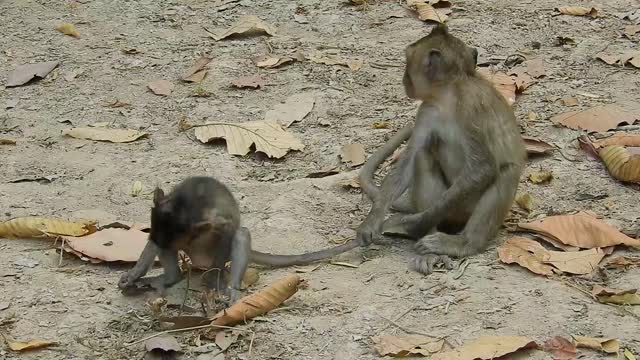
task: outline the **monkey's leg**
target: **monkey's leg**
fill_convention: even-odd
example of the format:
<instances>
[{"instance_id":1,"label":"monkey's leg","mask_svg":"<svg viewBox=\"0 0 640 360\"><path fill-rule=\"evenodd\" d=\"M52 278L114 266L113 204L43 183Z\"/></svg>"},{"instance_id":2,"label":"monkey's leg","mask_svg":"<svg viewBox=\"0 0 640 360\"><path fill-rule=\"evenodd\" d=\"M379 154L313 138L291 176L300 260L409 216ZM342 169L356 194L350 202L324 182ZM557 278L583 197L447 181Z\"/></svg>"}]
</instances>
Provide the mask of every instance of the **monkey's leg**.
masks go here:
<instances>
[{"instance_id":1,"label":"monkey's leg","mask_svg":"<svg viewBox=\"0 0 640 360\"><path fill-rule=\"evenodd\" d=\"M513 202L519 180L521 169L515 165L502 170L497 179L483 194L476 205L470 218L461 234L451 235L438 232L425 236L417 242L415 248L418 253L423 255L427 254L446 255L461 257L477 254L485 249L488 243L497 233Z\"/></svg>"},{"instance_id":2,"label":"monkey's leg","mask_svg":"<svg viewBox=\"0 0 640 360\"><path fill-rule=\"evenodd\" d=\"M249 230L245 227L240 227L236 232L232 243L231 262L231 270L229 288L230 305L234 303L241 297L241 284L249 262L251 253L251 236Z\"/></svg>"},{"instance_id":3,"label":"monkey's leg","mask_svg":"<svg viewBox=\"0 0 640 360\"><path fill-rule=\"evenodd\" d=\"M147 274L153 263L158 253L158 248L150 239L147 243L134 267L122 275L117 286L122 290L124 290L133 286L137 280Z\"/></svg>"}]
</instances>

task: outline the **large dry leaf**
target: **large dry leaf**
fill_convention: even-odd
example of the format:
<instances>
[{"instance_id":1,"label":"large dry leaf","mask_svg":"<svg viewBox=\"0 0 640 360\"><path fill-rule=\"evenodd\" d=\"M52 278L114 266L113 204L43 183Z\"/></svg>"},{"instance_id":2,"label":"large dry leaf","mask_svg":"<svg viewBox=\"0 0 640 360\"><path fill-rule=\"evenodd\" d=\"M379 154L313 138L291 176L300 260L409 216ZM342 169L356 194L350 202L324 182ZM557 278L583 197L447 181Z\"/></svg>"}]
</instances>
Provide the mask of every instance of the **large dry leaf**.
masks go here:
<instances>
[{"instance_id":1,"label":"large dry leaf","mask_svg":"<svg viewBox=\"0 0 640 360\"><path fill-rule=\"evenodd\" d=\"M13 87L23 85L35 78L41 79L45 77L54 69L58 66L59 62L57 61L49 61L49 62L21 65L16 68L7 75L6 87Z\"/></svg>"},{"instance_id":2,"label":"large dry leaf","mask_svg":"<svg viewBox=\"0 0 640 360\"><path fill-rule=\"evenodd\" d=\"M298 122L305 118L313 109L315 102L315 96L311 93L301 93L290 96L284 101L286 102L275 105L273 109L266 112L264 120L268 122L276 122L286 127L288 127L295 122Z\"/></svg>"},{"instance_id":3,"label":"large dry leaf","mask_svg":"<svg viewBox=\"0 0 640 360\"><path fill-rule=\"evenodd\" d=\"M463 346L455 350L432 355L431 360L473 360L480 359L484 360L495 359L508 354L511 354L519 350L537 348L538 346L534 341L522 336L486 336L481 337L469 344Z\"/></svg>"},{"instance_id":4,"label":"large dry leaf","mask_svg":"<svg viewBox=\"0 0 640 360\"><path fill-rule=\"evenodd\" d=\"M587 348L595 350L602 351L607 353L614 354L618 353L620 348L620 344L619 340L615 339L603 338L597 338L582 336L576 336L572 336L574 343L577 348Z\"/></svg>"},{"instance_id":5,"label":"large dry leaf","mask_svg":"<svg viewBox=\"0 0 640 360\"><path fill-rule=\"evenodd\" d=\"M232 86L239 88L253 88L255 89L263 87L266 85L266 80L258 75L252 75L248 76L244 76L236 79L232 81Z\"/></svg>"},{"instance_id":6,"label":"large dry leaf","mask_svg":"<svg viewBox=\"0 0 640 360\"><path fill-rule=\"evenodd\" d=\"M580 129L595 132L604 132L613 129L622 124L627 124L631 125L640 119L640 114L628 112L613 103L607 105L594 107L584 111L573 111L557 115L552 117L551 121L556 124L560 124L573 129Z\"/></svg>"},{"instance_id":7,"label":"large dry leaf","mask_svg":"<svg viewBox=\"0 0 640 360\"><path fill-rule=\"evenodd\" d=\"M263 56L253 59L257 67L270 69L273 68L277 68L283 65L291 63L297 60L293 57L285 56L276 56L272 55L270 56Z\"/></svg>"},{"instance_id":8,"label":"large dry leaf","mask_svg":"<svg viewBox=\"0 0 640 360\"><path fill-rule=\"evenodd\" d=\"M105 128L87 127L85 128L74 128L63 131L63 134L74 138L117 143L128 143L148 136L148 134L144 132L131 129L113 129Z\"/></svg>"},{"instance_id":9,"label":"large dry leaf","mask_svg":"<svg viewBox=\"0 0 640 360\"><path fill-rule=\"evenodd\" d=\"M640 305L640 294L637 293L637 289L621 290L616 290L602 287L597 285L593 287L591 292L593 296L595 296L598 301L602 303L609 303L621 305Z\"/></svg>"},{"instance_id":10,"label":"large dry leaf","mask_svg":"<svg viewBox=\"0 0 640 360\"><path fill-rule=\"evenodd\" d=\"M555 149L555 147L543 141L536 138L526 136L522 136L523 140L524 140L526 149L528 154L531 155L547 154Z\"/></svg>"},{"instance_id":11,"label":"large dry leaf","mask_svg":"<svg viewBox=\"0 0 640 360\"><path fill-rule=\"evenodd\" d=\"M162 96L166 96L170 95L174 87L173 83L167 80L157 80L148 84L147 86L154 94Z\"/></svg>"},{"instance_id":12,"label":"large dry leaf","mask_svg":"<svg viewBox=\"0 0 640 360\"><path fill-rule=\"evenodd\" d=\"M0 223L0 237L9 238L26 238L55 237L60 235L77 236L83 236L97 231L95 222L88 221L86 222L70 222L64 220L40 217L19 217Z\"/></svg>"},{"instance_id":13,"label":"large dry leaf","mask_svg":"<svg viewBox=\"0 0 640 360\"><path fill-rule=\"evenodd\" d=\"M235 23L228 29L219 35L212 34L211 37L217 41L234 36L248 36L260 34L266 34L271 36L275 36L276 30L272 26L266 23L257 17L252 15L240 17L236 23Z\"/></svg>"},{"instance_id":14,"label":"large dry leaf","mask_svg":"<svg viewBox=\"0 0 640 360\"><path fill-rule=\"evenodd\" d=\"M600 248L622 244L633 247L640 248L640 240L631 238L617 230L617 229L587 212L580 212L572 215L563 215L551 216L534 222L517 224L519 228L542 234L567 245L590 249L600 247Z\"/></svg>"},{"instance_id":15,"label":"large dry leaf","mask_svg":"<svg viewBox=\"0 0 640 360\"><path fill-rule=\"evenodd\" d=\"M512 105L515 103L516 95L516 83L514 79L510 76L502 72L495 72L488 68L479 68L477 71L480 75L490 81L499 92L500 92L510 105Z\"/></svg>"},{"instance_id":16,"label":"large dry leaf","mask_svg":"<svg viewBox=\"0 0 640 360\"><path fill-rule=\"evenodd\" d=\"M256 150L265 153L268 157L280 158L287 154L290 150L304 150L304 144L292 134L285 131L277 122L255 121L242 123L214 123L198 126L195 130L195 134L197 139L204 143L210 142L215 139L225 139L227 143L228 152L233 155L246 155L250 150L251 145L255 144Z\"/></svg>"},{"instance_id":17,"label":"large dry leaf","mask_svg":"<svg viewBox=\"0 0 640 360\"><path fill-rule=\"evenodd\" d=\"M587 250L567 252L553 251L547 251L547 254L543 258L544 263L552 265L563 272L573 274L589 274L595 270L600 262L606 254L599 248L595 248Z\"/></svg>"},{"instance_id":18,"label":"large dry leaf","mask_svg":"<svg viewBox=\"0 0 640 360\"><path fill-rule=\"evenodd\" d=\"M577 351L575 346L572 342L565 338L560 336L556 336L546 341L545 342L543 347L544 351L551 353L553 360L562 360L575 359Z\"/></svg>"},{"instance_id":19,"label":"large dry leaf","mask_svg":"<svg viewBox=\"0 0 640 360\"><path fill-rule=\"evenodd\" d=\"M577 16L589 16L595 19L598 15L598 9L591 7L569 6L564 6L556 8L561 14Z\"/></svg>"},{"instance_id":20,"label":"large dry leaf","mask_svg":"<svg viewBox=\"0 0 640 360\"><path fill-rule=\"evenodd\" d=\"M637 68L640 68L640 51L628 51L618 55L609 54L605 53L599 53L594 56L598 59L601 60L610 65L614 65L623 66L629 64Z\"/></svg>"},{"instance_id":21,"label":"large dry leaf","mask_svg":"<svg viewBox=\"0 0 640 360\"><path fill-rule=\"evenodd\" d=\"M340 153L343 162L348 163L353 167L363 164L366 156L364 148L361 144L347 144L342 147Z\"/></svg>"},{"instance_id":22,"label":"large dry leaf","mask_svg":"<svg viewBox=\"0 0 640 360\"><path fill-rule=\"evenodd\" d=\"M553 275L554 271L553 267L543 263L543 256L547 251L542 245L535 241L524 237L514 237L507 240L497 249L500 260L505 263L508 264L516 263L524 267L537 274L548 276Z\"/></svg>"},{"instance_id":23,"label":"large dry leaf","mask_svg":"<svg viewBox=\"0 0 640 360\"><path fill-rule=\"evenodd\" d=\"M420 355L428 356L442 350L445 340L422 335L406 335L404 336L381 336L373 338L374 348L380 356L406 357Z\"/></svg>"},{"instance_id":24,"label":"large dry leaf","mask_svg":"<svg viewBox=\"0 0 640 360\"><path fill-rule=\"evenodd\" d=\"M599 150L598 153L610 174L617 179L626 182L640 183L640 147L627 147L616 145L611 145Z\"/></svg>"},{"instance_id":25,"label":"large dry leaf","mask_svg":"<svg viewBox=\"0 0 640 360\"><path fill-rule=\"evenodd\" d=\"M182 80L186 82L199 82L203 80L207 72L205 68L209 63L212 59L205 56L200 56L195 62L182 76Z\"/></svg>"},{"instance_id":26,"label":"large dry leaf","mask_svg":"<svg viewBox=\"0 0 640 360\"><path fill-rule=\"evenodd\" d=\"M274 309L297 292L301 280L299 276L295 274L291 274L250 295L244 297L230 307L218 313L211 318L213 325L226 326L237 324L258 316Z\"/></svg>"},{"instance_id":27,"label":"large dry leaf","mask_svg":"<svg viewBox=\"0 0 640 360\"><path fill-rule=\"evenodd\" d=\"M57 345L57 342L53 341L36 339L25 342L12 340L5 336L6 343L11 350L16 351L28 351L46 347Z\"/></svg>"},{"instance_id":28,"label":"large dry leaf","mask_svg":"<svg viewBox=\"0 0 640 360\"><path fill-rule=\"evenodd\" d=\"M333 55L327 54L317 53L309 56L309 60L313 62L328 65L337 65L346 66L350 68L351 70L356 71L360 70L364 64L364 60L354 59L344 59Z\"/></svg>"},{"instance_id":29,"label":"large dry leaf","mask_svg":"<svg viewBox=\"0 0 640 360\"><path fill-rule=\"evenodd\" d=\"M56 27L56 30L66 35L72 36L78 38L80 37L80 34L72 23L62 23Z\"/></svg>"},{"instance_id":30,"label":"large dry leaf","mask_svg":"<svg viewBox=\"0 0 640 360\"><path fill-rule=\"evenodd\" d=\"M640 134L616 133L609 137L593 141L591 142L596 149L600 149L612 145L616 145L632 147L640 147Z\"/></svg>"},{"instance_id":31,"label":"large dry leaf","mask_svg":"<svg viewBox=\"0 0 640 360\"><path fill-rule=\"evenodd\" d=\"M64 236L65 244L69 249L71 253L80 254L94 260L93 262L105 261L110 262L116 261L131 262L137 261L147 242L148 234L136 229L107 228L99 231L87 236L77 237Z\"/></svg>"}]
</instances>

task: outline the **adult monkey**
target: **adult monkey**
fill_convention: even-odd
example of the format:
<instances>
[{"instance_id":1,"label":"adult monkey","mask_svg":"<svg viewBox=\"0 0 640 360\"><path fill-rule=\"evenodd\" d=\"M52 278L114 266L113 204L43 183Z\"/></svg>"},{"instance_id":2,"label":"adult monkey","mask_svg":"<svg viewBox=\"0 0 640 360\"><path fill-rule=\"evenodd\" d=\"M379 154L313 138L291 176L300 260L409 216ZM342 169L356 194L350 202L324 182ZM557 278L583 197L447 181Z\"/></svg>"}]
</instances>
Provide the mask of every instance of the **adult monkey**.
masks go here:
<instances>
[{"instance_id":1,"label":"adult monkey","mask_svg":"<svg viewBox=\"0 0 640 360\"><path fill-rule=\"evenodd\" d=\"M360 174L360 181L364 190L373 202L371 211L357 230L357 241L364 245L370 244L382 231L405 234L417 240L415 248L418 255L413 264L414 269L424 274L432 273L435 264L442 262L450 269L452 263L450 256L458 257L472 255L483 251L489 242L497 233L512 204L526 159L526 153L513 110L491 83L476 72L477 52L449 33L445 25L438 25L429 34L406 48L406 65L403 82L406 93L410 98L421 100L414 127L408 126L401 130L368 159ZM408 144L378 190L373 181L373 172L408 137ZM392 206L410 213L396 215L384 221L385 214ZM397 201L408 188L408 196L404 204Z\"/></svg>"}]
</instances>

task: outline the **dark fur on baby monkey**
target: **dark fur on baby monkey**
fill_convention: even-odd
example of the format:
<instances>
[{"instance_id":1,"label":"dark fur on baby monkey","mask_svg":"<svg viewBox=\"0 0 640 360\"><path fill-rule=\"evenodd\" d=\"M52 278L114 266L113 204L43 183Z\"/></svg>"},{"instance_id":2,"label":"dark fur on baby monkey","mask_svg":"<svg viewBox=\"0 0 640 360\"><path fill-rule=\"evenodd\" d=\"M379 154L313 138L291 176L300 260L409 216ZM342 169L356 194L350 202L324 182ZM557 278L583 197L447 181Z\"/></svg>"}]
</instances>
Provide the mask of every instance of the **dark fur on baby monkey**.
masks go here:
<instances>
[{"instance_id":1,"label":"dark fur on baby monkey","mask_svg":"<svg viewBox=\"0 0 640 360\"><path fill-rule=\"evenodd\" d=\"M477 51L449 33L446 26L438 25L429 34L406 48L406 66L403 81L406 93L411 98L421 101L414 124L403 128L369 158L360 172L360 181L363 189L373 202L372 209L357 231L357 241L365 245L370 243L383 232L401 234L417 240L414 269L425 274L431 273L435 264L444 263L447 268L454 266L450 256L459 257L476 254L484 250L491 239L496 236L512 204L526 159L526 153L513 110L493 85L476 72ZM373 174L382 162L408 138L407 146L378 188L373 181ZM391 207L402 213L385 220L386 214Z\"/></svg>"},{"instance_id":2,"label":"dark fur on baby monkey","mask_svg":"<svg viewBox=\"0 0 640 360\"><path fill-rule=\"evenodd\" d=\"M231 261L229 283L221 276L205 276L206 287L219 290L228 290L231 304L239 298L241 282L249 262L276 267L307 264L331 257L359 246L355 241L323 250L299 255L276 255L259 252L251 249L251 236L248 229L240 226L240 212L237 201L225 185L211 177L191 177L179 183L168 196L159 188L154 191L153 206L151 210L151 227L148 241L140 257L132 269L122 275L118 285L120 289L127 290L139 285L150 285L162 294L170 287L180 281L183 276L178 264L178 250L185 251L195 267L224 270L226 262ZM154 277L143 277L153 264L157 255L164 270L164 274Z\"/></svg>"}]
</instances>

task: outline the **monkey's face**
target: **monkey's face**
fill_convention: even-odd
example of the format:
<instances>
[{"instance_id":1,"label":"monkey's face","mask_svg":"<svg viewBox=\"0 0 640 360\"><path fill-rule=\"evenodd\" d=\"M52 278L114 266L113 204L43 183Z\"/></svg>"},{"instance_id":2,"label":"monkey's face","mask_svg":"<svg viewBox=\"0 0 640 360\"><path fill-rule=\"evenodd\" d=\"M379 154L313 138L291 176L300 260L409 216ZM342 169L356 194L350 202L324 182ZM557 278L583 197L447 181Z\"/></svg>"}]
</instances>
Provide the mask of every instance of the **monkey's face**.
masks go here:
<instances>
[{"instance_id":1,"label":"monkey's face","mask_svg":"<svg viewBox=\"0 0 640 360\"><path fill-rule=\"evenodd\" d=\"M170 203L165 203L161 204L156 204L151 210L151 222L149 239L155 243L159 248L166 249L174 247L176 246L178 241L184 237L189 231L188 227L182 224L172 210Z\"/></svg>"}]
</instances>

